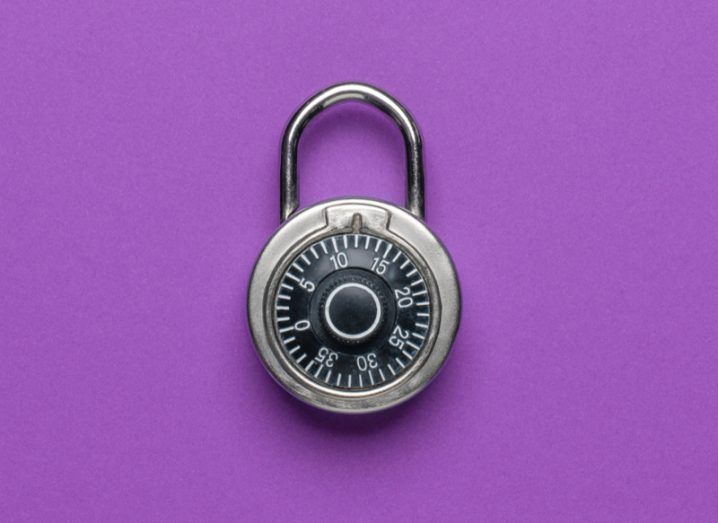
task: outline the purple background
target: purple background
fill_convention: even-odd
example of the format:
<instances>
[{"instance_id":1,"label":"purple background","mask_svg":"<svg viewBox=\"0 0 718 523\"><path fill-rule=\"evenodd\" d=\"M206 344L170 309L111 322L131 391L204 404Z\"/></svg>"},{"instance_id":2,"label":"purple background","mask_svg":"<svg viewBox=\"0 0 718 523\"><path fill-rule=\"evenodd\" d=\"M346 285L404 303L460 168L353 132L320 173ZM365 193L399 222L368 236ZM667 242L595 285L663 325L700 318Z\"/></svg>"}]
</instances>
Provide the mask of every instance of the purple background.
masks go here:
<instances>
[{"instance_id":1,"label":"purple background","mask_svg":"<svg viewBox=\"0 0 718 523\"><path fill-rule=\"evenodd\" d=\"M4 1L0 13L0 520L202 520L251 519L420 520L711 520L718 511L718 73L718 3L637 1L623 7L592 2L397 3L315 2L281 6L232 2L165 3L145 0L110 6L95 2ZM351 419L313 411L295 401L271 381L252 350L245 313L246 286L255 257L277 224L278 143L284 124L300 103L321 87L350 78L375 83L405 103L419 122L426 144L428 222L453 254L463 285L463 322L448 366L424 395L390 413ZM300 151L302 202L357 193L403 202L403 152L400 134L386 117L371 109L348 104L321 115L306 132Z\"/></svg>"}]
</instances>

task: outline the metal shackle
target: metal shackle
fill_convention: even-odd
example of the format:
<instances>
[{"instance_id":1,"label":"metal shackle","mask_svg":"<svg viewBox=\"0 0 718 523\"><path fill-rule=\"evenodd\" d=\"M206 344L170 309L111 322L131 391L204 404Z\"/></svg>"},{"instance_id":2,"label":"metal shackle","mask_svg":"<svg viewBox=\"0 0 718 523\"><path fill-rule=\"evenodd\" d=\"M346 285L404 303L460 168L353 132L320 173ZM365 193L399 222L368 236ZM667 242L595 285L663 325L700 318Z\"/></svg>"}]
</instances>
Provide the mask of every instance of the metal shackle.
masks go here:
<instances>
[{"instance_id":1,"label":"metal shackle","mask_svg":"<svg viewBox=\"0 0 718 523\"><path fill-rule=\"evenodd\" d=\"M321 91L305 102L293 116L285 129L281 150L280 183L280 202L281 222L287 220L298 207L297 164L297 152L299 140L304 129L314 116L330 106L347 101L355 100L371 104L390 116L398 125L404 138L407 161L407 191L406 208L419 219L424 219L424 179L421 138L415 122L407 110L395 99L378 88L363 83L341 83Z\"/></svg>"}]
</instances>

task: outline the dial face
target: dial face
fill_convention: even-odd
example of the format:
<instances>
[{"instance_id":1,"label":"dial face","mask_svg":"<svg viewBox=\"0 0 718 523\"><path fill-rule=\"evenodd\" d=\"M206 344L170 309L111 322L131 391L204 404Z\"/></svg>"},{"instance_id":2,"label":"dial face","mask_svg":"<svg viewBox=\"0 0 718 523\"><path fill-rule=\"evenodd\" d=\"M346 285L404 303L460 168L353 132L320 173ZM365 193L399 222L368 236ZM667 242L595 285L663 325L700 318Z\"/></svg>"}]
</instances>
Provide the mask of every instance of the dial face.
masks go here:
<instances>
[{"instance_id":1,"label":"dial face","mask_svg":"<svg viewBox=\"0 0 718 523\"><path fill-rule=\"evenodd\" d=\"M289 361L309 379L326 387L346 392L363 391L385 386L397 380L411 368L424 348L431 320L430 299L424 276L411 258L396 245L383 238L365 234L340 234L325 238L311 245L293 260L281 278L274 302L274 320L276 331Z\"/></svg>"}]
</instances>

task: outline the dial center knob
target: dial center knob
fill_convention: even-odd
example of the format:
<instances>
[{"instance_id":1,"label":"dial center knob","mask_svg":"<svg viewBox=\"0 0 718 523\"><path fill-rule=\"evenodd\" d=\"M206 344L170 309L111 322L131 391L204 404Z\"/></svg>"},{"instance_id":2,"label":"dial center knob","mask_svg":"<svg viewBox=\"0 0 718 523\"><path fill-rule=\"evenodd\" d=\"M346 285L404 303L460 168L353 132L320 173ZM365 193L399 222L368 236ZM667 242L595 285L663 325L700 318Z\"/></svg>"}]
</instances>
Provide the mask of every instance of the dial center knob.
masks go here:
<instances>
[{"instance_id":1,"label":"dial center knob","mask_svg":"<svg viewBox=\"0 0 718 523\"><path fill-rule=\"evenodd\" d=\"M333 289L327 298L324 307L324 318L329 329L335 336L348 342L359 342L374 334L382 321L382 306L378 296L369 286L356 282L346 282Z\"/></svg>"}]
</instances>

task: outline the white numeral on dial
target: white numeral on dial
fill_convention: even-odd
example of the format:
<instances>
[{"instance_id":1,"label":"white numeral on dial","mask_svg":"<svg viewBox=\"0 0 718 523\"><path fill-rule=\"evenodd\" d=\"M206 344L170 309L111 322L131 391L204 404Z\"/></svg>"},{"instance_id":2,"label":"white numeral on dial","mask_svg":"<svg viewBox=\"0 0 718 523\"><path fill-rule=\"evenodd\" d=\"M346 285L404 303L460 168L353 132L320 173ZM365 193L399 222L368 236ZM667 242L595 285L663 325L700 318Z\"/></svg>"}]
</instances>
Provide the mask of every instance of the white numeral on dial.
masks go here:
<instances>
[{"instance_id":1,"label":"white numeral on dial","mask_svg":"<svg viewBox=\"0 0 718 523\"><path fill-rule=\"evenodd\" d=\"M366 356L358 356L356 359L357 366L360 371L365 371L369 368L374 369L378 367L378 364L376 356L374 353L370 353Z\"/></svg>"},{"instance_id":2,"label":"white numeral on dial","mask_svg":"<svg viewBox=\"0 0 718 523\"><path fill-rule=\"evenodd\" d=\"M294 329L298 331L304 331L309 329L311 325L309 321L307 320L301 320L297 322L296 322L294 326Z\"/></svg>"},{"instance_id":3,"label":"white numeral on dial","mask_svg":"<svg viewBox=\"0 0 718 523\"><path fill-rule=\"evenodd\" d=\"M315 288L315 284L311 281L304 278L301 278L299 285L303 288L308 292L313 292Z\"/></svg>"},{"instance_id":4,"label":"white numeral on dial","mask_svg":"<svg viewBox=\"0 0 718 523\"><path fill-rule=\"evenodd\" d=\"M401 289L394 289L395 298L397 299L397 304L399 308L406 308L412 306L414 302L411 293L410 289L407 285Z\"/></svg>"},{"instance_id":5,"label":"white numeral on dial","mask_svg":"<svg viewBox=\"0 0 718 523\"><path fill-rule=\"evenodd\" d=\"M371 269L380 275L385 273L388 267L389 262L378 257L374 257L372 262Z\"/></svg>"},{"instance_id":6,"label":"white numeral on dial","mask_svg":"<svg viewBox=\"0 0 718 523\"><path fill-rule=\"evenodd\" d=\"M340 252L335 255L329 257L334 266L334 269L345 268L348 264L348 259L346 253Z\"/></svg>"},{"instance_id":7,"label":"white numeral on dial","mask_svg":"<svg viewBox=\"0 0 718 523\"><path fill-rule=\"evenodd\" d=\"M325 347L321 347L319 350L317 355L314 359L319 363L329 368L333 367L335 362L338 358L338 354L332 351Z\"/></svg>"},{"instance_id":8,"label":"white numeral on dial","mask_svg":"<svg viewBox=\"0 0 718 523\"><path fill-rule=\"evenodd\" d=\"M404 345L404 340L409 337L409 330L403 330L398 326L396 326L388 342L393 346L402 349Z\"/></svg>"}]
</instances>

